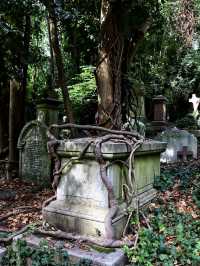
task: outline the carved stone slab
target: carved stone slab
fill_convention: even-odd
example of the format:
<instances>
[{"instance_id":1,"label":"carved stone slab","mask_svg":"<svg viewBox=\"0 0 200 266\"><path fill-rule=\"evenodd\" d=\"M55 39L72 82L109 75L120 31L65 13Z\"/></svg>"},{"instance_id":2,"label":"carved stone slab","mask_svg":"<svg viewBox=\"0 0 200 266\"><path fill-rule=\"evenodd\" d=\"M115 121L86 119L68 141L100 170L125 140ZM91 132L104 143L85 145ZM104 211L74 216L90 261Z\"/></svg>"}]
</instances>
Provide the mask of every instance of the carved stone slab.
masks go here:
<instances>
[{"instance_id":1,"label":"carved stone slab","mask_svg":"<svg viewBox=\"0 0 200 266\"><path fill-rule=\"evenodd\" d=\"M47 144L46 129L45 125L38 121L32 121L26 125L22 130L18 140L18 146L20 154L20 160L19 173L22 178L23 179L30 182L34 182L42 186L46 186L50 185L50 178L51 174L50 161L47 151Z\"/></svg>"}]
</instances>

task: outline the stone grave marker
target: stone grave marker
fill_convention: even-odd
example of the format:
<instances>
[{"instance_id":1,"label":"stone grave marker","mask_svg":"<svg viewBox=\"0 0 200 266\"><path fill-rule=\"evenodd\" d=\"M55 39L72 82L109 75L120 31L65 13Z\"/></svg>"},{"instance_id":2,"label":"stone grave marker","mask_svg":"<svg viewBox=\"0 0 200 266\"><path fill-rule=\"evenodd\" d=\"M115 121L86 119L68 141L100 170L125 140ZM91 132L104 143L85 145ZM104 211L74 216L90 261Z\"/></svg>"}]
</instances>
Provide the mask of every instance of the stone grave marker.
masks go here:
<instances>
[{"instance_id":1,"label":"stone grave marker","mask_svg":"<svg viewBox=\"0 0 200 266\"><path fill-rule=\"evenodd\" d=\"M167 98L161 95L159 95L153 98L154 111L154 114L152 124L153 130L157 132L160 132L166 129L167 122L166 115L166 106Z\"/></svg>"},{"instance_id":2,"label":"stone grave marker","mask_svg":"<svg viewBox=\"0 0 200 266\"><path fill-rule=\"evenodd\" d=\"M166 123L166 101L167 101L166 97L162 96L163 95L159 95L153 98L154 106L154 121Z\"/></svg>"},{"instance_id":3,"label":"stone grave marker","mask_svg":"<svg viewBox=\"0 0 200 266\"><path fill-rule=\"evenodd\" d=\"M50 185L51 168L50 161L48 157L47 148L46 126L38 121L31 121L24 127L19 137L18 142L18 148L20 152L19 173L20 177L24 180L31 182L35 182L39 185L46 186Z\"/></svg>"},{"instance_id":4,"label":"stone grave marker","mask_svg":"<svg viewBox=\"0 0 200 266\"><path fill-rule=\"evenodd\" d=\"M31 121L25 125L21 132L18 140L19 158L19 176L23 179L30 182L35 182L39 185L44 186L50 186L51 180L51 162L47 150L47 144L46 127L52 124L58 124L58 114L60 101L56 99L48 97L49 98L43 99L37 103L37 116L36 120ZM53 133L57 136L56 132Z\"/></svg>"},{"instance_id":5,"label":"stone grave marker","mask_svg":"<svg viewBox=\"0 0 200 266\"><path fill-rule=\"evenodd\" d=\"M190 104L191 102L193 106L193 111L190 115L192 119L196 121L196 127L198 128L189 129L187 130L191 133L195 135L195 138L196 136L199 144L200 142L200 120L198 108L200 103L200 98L196 97L196 94L192 94L192 96L189 100Z\"/></svg>"},{"instance_id":6,"label":"stone grave marker","mask_svg":"<svg viewBox=\"0 0 200 266\"><path fill-rule=\"evenodd\" d=\"M198 111L198 107L200 103L200 98L196 97L196 94L192 94L192 98L189 99L189 102L193 104L193 115L196 117L197 116L199 112Z\"/></svg>"},{"instance_id":7,"label":"stone grave marker","mask_svg":"<svg viewBox=\"0 0 200 266\"><path fill-rule=\"evenodd\" d=\"M179 160L186 160L194 158L197 158L197 138L192 134L185 130L181 130L174 127L175 128L166 129L168 130L164 131L157 136L156 139L162 141L167 142L167 146L166 151L161 154L161 161L169 163L170 162L175 162Z\"/></svg>"}]
</instances>

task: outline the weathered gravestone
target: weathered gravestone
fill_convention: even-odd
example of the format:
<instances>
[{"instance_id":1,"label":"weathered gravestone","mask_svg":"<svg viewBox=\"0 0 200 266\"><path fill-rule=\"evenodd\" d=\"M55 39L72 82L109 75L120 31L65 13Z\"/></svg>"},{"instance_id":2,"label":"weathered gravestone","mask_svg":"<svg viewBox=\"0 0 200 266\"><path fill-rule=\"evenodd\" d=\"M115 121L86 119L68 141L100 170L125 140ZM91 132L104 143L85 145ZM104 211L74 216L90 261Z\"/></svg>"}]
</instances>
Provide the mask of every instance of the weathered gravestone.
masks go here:
<instances>
[{"instance_id":1,"label":"weathered gravestone","mask_svg":"<svg viewBox=\"0 0 200 266\"><path fill-rule=\"evenodd\" d=\"M180 130L175 127L174 128L168 129L156 137L156 139L162 141L167 142L167 146L166 151L161 154L161 161L164 162L175 162L179 160L188 160L193 158L197 158L197 139L194 135L190 133L185 130Z\"/></svg>"},{"instance_id":2,"label":"weathered gravestone","mask_svg":"<svg viewBox=\"0 0 200 266\"><path fill-rule=\"evenodd\" d=\"M19 174L22 179L31 182L35 182L42 186L46 186L50 185L51 168L50 161L48 157L47 149L46 142L47 144L46 130L46 126L40 122L36 120L37 121L32 121L25 126L22 131L18 140L18 147L20 155L19 170Z\"/></svg>"},{"instance_id":3,"label":"weathered gravestone","mask_svg":"<svg viewBox=\"0 0 200 266\"><path fill-rule=\"evenodd\" d=\"M57 199L51 202L48 206L43 209L43 214L48 223L66 232L72 232L83 235L89 235L99 237L106 237L106 218L109 212L109 205L108 192L105 185L100 176L100 167L95 157L93 144L89 147L82 160L72 164L72 159L77 157L80 153L92 139L86 138L80 139L62 140L55 150L61 159L61 166L63 169L59 184L57 188ZM109 166L107 169L107 174L119 206L119 208L115 216L112 220L112 224L114 228L114 238L119 239L122 235L123 230L127 220L126 211L126 199L124 189L131 188L134 180L128 178L127 168L120 163L120 160L126 160L130 154L130 150L125 143L108 141L102 144L102 154L105 161ZM164 151L167 144L155 141L145 141L140 148L136 151L134 164L135 170L135 179L139 202L139 206L143 205L151 200L155 197L156 192L153 187L154 177L160 174L160 153ZM133 196L133 202L137 199Z\"/></svg>"},{"instance_id":4,"label":"weathered gravestone","mask_svg":"<svg viewBox=\"0 0 200 266\"><path fill-rule=\"evenodd\" d=\"M49 186L51 182L51 162L48 155L47 148L47 141L46 130L47 126L51 124L58 123L58 109L60 101L52 98L48 98L44 100L37 104L37 119L30 122L26 124L22 130L18 140L19 158L19 176L23 179L30 182L34 182L42 186Z\"/></svg>"},{"instance_id":5,"label":"weathered gravestone","mask_svg":"<svg viewBox=\"0 0 200 266\"><path fill-rule=\"evenodd\" d=\"M161 95L159 95L153 98L154 112L152 124L152 129L156 132L160 132L166 129L167 122L167 118L166 107L167 98Z\"/></svg>"}]
</instances>

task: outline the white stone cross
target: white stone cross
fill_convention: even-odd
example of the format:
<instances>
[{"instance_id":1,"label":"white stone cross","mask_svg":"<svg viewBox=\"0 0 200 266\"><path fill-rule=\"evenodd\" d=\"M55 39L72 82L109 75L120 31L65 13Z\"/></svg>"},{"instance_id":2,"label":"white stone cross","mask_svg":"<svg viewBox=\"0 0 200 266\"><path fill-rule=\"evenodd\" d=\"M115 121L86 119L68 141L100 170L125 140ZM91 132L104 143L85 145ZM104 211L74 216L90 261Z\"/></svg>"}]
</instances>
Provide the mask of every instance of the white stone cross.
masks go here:
<instances>
[{"instance_id":1,"label":"white stone cross","mask_svg":"<svg viewBox=\"0 0 200 266\"><path fill-rule=\"evenodd\" d=\"M195 114L198 110L198 107L200 103L200 98L196 97L196 94L192 94L192 98L189 99L189 103L190 101L193 105L193 107Z\"/></svg>"}]
</instances>

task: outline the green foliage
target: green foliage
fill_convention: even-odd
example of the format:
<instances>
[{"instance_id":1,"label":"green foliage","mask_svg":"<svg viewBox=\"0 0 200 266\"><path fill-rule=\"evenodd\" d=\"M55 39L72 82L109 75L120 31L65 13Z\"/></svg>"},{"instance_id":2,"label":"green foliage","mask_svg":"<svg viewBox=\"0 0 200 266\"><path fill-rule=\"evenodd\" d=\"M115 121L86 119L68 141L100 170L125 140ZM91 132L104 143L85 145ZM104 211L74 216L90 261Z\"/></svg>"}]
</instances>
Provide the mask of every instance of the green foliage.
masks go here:
<instances>
[{"instance_id":1,"label":"green foliage","mask_svg":"<svg viewBox=\"0 0 200 266\"><path fill-rule=\"evenodd\" d=\"M94 69L94 67L90 66L83 66L82 65L80 74L76 74L76 75L71 81L72 85L70 87L69 85L70 96L75 106L77 105L78 106L86 101L87 98L90 98L95 96L96 87L95 78L93 73Z\"/></svg>"},{"instance_id":2,"label":"green foliage","mask_svg":"<svg viewBox=\"0 0 200 266\"><path fill-rule=\"evenodd\" d=\"M197 186L193 192L192 196L195 203L198 207L199 209L200 207L200 186Z\"/></svg>"},{"instance_id":3,"label":"green foliage","mask_svg":"<svg viewBox=\"0 0 200 266\"><path fill-rule=\"evenodd\" d=\"M83 66L82 65L80 74L77 74L71 81L72 85L69 86L69 91L70 97L72 101L73 109L77 118L78 121L81 122L90 121L92 115L94 118L94 115L96 111L96 104L97 100L96 91L96 84L94 75L93 70L94 72L94 67L90 66ZM85 117L83 117L83 112L84 114Z\"/></svg>"},{"instance_id":4,"label":"green foliage","mask_svg":"<svg viewBox=\"0 0 200 266\"><path fill-rule=\"evenodd\" d=\"M2 262L4 266L22 266L29 265L30 261L32 266L90 266L91 262L87 260L80 260L80 262L76 264L72 264L69 260L68 253L64 250L60 248L56 249L49 246L47 241L45 240L44 240L40 242L40 246L37 248L33 248L29 246L27 246L27 244L25 240L20 240L19 238L15 244L9 247L7 253L4 257Z\"/></svg>"},{"instance_id":5,"label":"green foliage","mask_svg":"<svg viewBox=\"0 0 200 266\"><path fill-rule=\"evenodd\" d=\"M151 229L141 227L139 230L139 236L136 248L132 247L132 248L125 246L124 250L129 259L130 262L137 266L141 266L145 265L152 266L158 265L167 266L179 265L182 266L189 265L196 266L200 265L200 241L199 237L200 231L200 220L193 217L190 213L184 212L180 212L175 206L174 202L168 199L166 203L160 196L153 209L146 209L150 218ZM200 187L195 183L198 181L199 173L198 167L189 168L185 169L183 166L181 170L179 166L175 170L174 166L171 170L164 170L159 178L158 176L155 182L156 188L161 191L165 191L167 190L172 191L172 187L178 182L179 186L179 193L184 192L186 195L192 186L197 188L192 192L193 201L199 206L200 200ZM131 224L135 225L135 219L133 216Z\"/></svg>"},{"instance_id":6,"label":"green foliage","mask_svg":"<svg viewBox=\"0 0 200 266\"><path fill-rule=\"evenodd\" d=\"M176 121L176 126L179 128L184 129L182 128L193 129L198 129L198 127L196 119L193 117L195 116L189 115L186 116Z\"/></svg>"},{"instance_id":7,"label":"green foliage","mask_svg":"<svg viewBox=\"0 0 200 266\"><path fill-rule=\"evenodd\" d=\"M199 20L197 19L196 35L194 37L197 43L196 47L186 48L176 29L177 13L180 7L180 1L167 1L158 1L156 9L156 14L153 18L151 27L144 37L144 41L139 46L130 72L131 77L140 83L144 84L147 99L148 97L150 102L153 95L164 94L168 99L169 116L172 122L182 117L188 113L189 106L188 99L191 93L200 94L200 86L199 49ZM198 17L200 13L197 5L199 6L198 0L194 2L195 15ZM150 112L147 108L147 116Z\"/></svg>"},{"instance_id":8,"label":"green foliage","mask_svg":"<svg viewBox=\"0 0 200 266\"><path fill-rule=\"evenodd\" d=\"M198 168L190 168L190 167L185 169L184 167L179 167L169 170L163 170L160 176L156 176L154 182L154 187L158 190L162 192L172 189L177 180L178 179L180 183L179 186L182 190L186 190L192 186L192 180L197 177L198 177L199 173L199 172Z\"/></svg>"},{"instance_id":9,"label":"green foliage","mask_svg":"<svg viewBox=\"0 0 200 266\"><path fill-rule=\"evenodd\" d=\"M162 191L164 191L173 187L174 183L174 179L173 181L174 176L172 172L171 171L167 171L163 173L159 176L156 176L154 180L154 187L159 190Z\"/></svg>"},{"instance_id":10,"label":"green foliage","mask_svg":"<svg viewBox=\"0 0 200 266\"><path fill-rule=\"evenodd\" d=\"M191 215L185 214L181 214L177 212L173 205L169 204L168 207L164 206L159 209L155 209L152 215L151 223L152 229L142 228L139 231L139 240L138 245L134 248L124 247L124 251L128 257L130 262L137 266L147 265L150 266L160 265L165 266L172 266L176 263L183 266L186 265L192 265L197 266L200 262L200 243L199 239L200 227L200 221L194 219ZM170 242L167 241L170 239L174 240Z\"/></svg>"}]
</instances>

